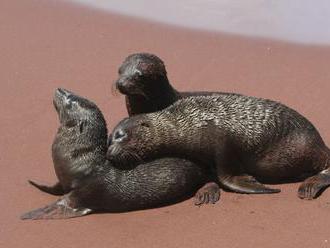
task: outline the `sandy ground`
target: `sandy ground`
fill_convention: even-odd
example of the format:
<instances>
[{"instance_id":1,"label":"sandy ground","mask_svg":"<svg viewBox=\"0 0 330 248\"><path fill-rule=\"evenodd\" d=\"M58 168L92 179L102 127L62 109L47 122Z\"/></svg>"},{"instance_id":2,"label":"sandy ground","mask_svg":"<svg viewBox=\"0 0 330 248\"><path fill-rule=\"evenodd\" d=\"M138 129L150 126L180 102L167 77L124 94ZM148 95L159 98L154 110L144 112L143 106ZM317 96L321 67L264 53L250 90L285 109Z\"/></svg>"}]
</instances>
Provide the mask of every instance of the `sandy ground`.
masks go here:
<instances>
[{"instance_id":1,"label":"sandy ground","mask_svg":"<svg viewBox=\"0 0 330 248\"><path fill-rule=\"evenodd\" d=\"M319 199L312 201L304 201L297 198L296 193L298 184L280 185L282 193L274 195L243 195L223 192L219 204L199 208L194 206L192 200L164 208L120 214L102 214L61 221L20 221L19 214L54 201L56 197L43 194L27 184L27 178L51 183L56 180L51 161L50 147L59 122L52 105L52 95L55 88L60 86L70 89L95 101L101 108L106 116L110 128L126 114L123 97L111 95L111 83L115 80L118 66L127 55L133 52L146 51L158 54L166 63L171 81L178 89L231 91L278 100L296 109L310 119L319 130L326 143L330 144L329 94L330 90L330 47L311 47L271 41L250 39L226 35L180 29L59 3L58 1L22 0L2 0L0 4L0 102L1 124L0 163L2 171L0 178L0 247L50 247L207 247L287 247L330 247L330 190L325 191Z\"/></svg>"}]
</instances>

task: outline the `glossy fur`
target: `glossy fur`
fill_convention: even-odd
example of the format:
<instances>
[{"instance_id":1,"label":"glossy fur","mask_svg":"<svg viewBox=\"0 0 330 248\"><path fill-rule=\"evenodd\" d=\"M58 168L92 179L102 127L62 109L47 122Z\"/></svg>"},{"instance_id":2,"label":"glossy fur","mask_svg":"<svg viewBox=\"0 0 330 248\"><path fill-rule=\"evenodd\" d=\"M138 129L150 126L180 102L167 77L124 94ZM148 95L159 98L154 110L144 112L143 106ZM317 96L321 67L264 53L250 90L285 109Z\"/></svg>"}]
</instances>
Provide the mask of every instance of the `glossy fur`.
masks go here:
<instances>
[{"instance_id":1,"label":"glossy fur","mask_svg":"<svg viewBox=\"0 0 330 248\"><path fill-rule=\"evenodd\" d=\"M123 94L126 96L126 106L130 117L137 114L155 112L163 109L169 106L178 100L185 97L201 95L211 95L216 92L180 92L174 89L167 78L167 74L164 62L160 58L155 55L147 53L137 53L128 56L120 67L118 72L119 76L115 83L115 87ZM219 94L229 94L227 93L216 93Z\"/></svg>"},{"instance_id":2,"label":"glossy fur","mask_svg":"<svg viewBox=\"0 0 330 248\"><path fill-rule=\"evenodd\" d=\"M330 184L329 177L329 151L315 127L305 118L295 111L278 102L246 96L230 94L220 95L199 96L182 99L162 111L135 116L124 120L117 125L113 132L112 143L108 150L108 159L117 160L116 154L121 154L131 162L145 160L169 154L205 164L210 164L216 169L219 181L225 188L242 193L276 193L280 190L268 188L258 181L273 183L301 180L310 176L315 175L303 183L299 190L299 197L310 199L315 198L320 190ZM116 133L121 132L122 139L116 139Z\"/></svg>"},{"instance_id":3,"label":"glossy fur","mask_svg":"<svg viewBox=\"0 0 330 248\"><path fill-rule=\"evenodd\" d=\"M171 105L179 99L194 95L211 95L215 93L211 92L179 92L173 88L167 77L167 73L164 62L160 58L155 55L147 53L136 53L127 57L118 70L119 77L115 83L115 87L123 94L125 95L126 105L129 116L133 116L138 114L155 112L163 109ZM220 192L217 182L212 182L202 187L196 194L196 199L206 199L204 200L197 200L195 204L200 205L204 203L208 203L208 199L219 199ZM108 144L112 143L110 136ZM229 93L220 93L224 95Z\"/></svg>"},{"instance_id":4,"label":"glossy fur","mask_svg":"<svg viewBox=\"0 0 330 248\"><path fill-rule=\"evenodd\" d=\"M22 219L56 219L76 217L88 214L95 211L118 212L150 208L174 203L188 198L200 187L210 180L210 172L203 168L185 159L163 158L140 164L135 168L128 170L123 170L113 163L106 160L107 140L107 128L102 114L95 104L70 92L63 89L57 89L53 100L60 119L60 126L53 145L54 166L59 182L53 187L32 183L41 190L55 194L65 194L59 200L45 207L31 211L21 216ZM200 198L196 203L219 200L217 199L204 199Z\"/></svg>"}]
</instances>

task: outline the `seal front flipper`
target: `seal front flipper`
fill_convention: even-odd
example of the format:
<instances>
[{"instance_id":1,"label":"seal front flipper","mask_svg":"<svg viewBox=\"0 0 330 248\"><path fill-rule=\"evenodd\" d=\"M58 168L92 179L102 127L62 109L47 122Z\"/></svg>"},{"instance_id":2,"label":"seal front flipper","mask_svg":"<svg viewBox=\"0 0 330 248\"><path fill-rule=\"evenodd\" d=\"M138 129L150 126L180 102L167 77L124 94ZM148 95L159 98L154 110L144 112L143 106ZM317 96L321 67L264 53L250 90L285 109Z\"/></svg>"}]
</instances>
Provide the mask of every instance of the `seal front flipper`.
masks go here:
<instances>
[{"instance_id":1,"label":"seal front flipper","mask_svg":"<svg viewBox=\"0 0 330 248\"><path fill-rule=\"evenodd\" d=\"M228 137L220 132L220 131L215 129L214 123L211 123L210 130L212 130L219 135L223 139L219 139L215 140L216 148L214 151L215 155L216 171L219 182L227 189L237 193L254 194L260 194L279 193L281 189L274 189L267 187L261 183L256 180L253 176L245 174L242 170L245 166L236 158L235 147L228 141ZM228 161L233 161L229 165ZM208 132L208 136L212 135Z\"/></svg>"},{"instance_id":2,"label":"seal front flipper","mask_svg":"<svg viewBox=\"0 0 330 248\"><path fill-rule=\"evenodd\" d=\"M37 209L31 211L24 214L20 217L23 220L30 219L34 220L41 219L63 219L77 217L81 216L86 215L92 212L92 210L88 208L78 207L74 199L71 194L69 194L60 198L60 199L53 203L44 207Z\"/></svg>"},{"instance_id":3,"label":"seal front flipper","mask_svg":"<svg viewBox=\"0 0 330 248\"><path fill-rule=\"evenodd\" d=\"M63 195L69 192L69 191L64 190L60 182L58 182L54 185L52 186L42 185L34 182L30 180L28 180L29 183L40 190L47 193L54 195Z\"/></svg>"},{"instance_id":4,"label":"seal front flipper","mask_svg":"<svg viewBox=\"0 0 330 248\"><path fill-rule=\"evenodd\" d=\"M269 188L257 181L253 176L247 175L232 176L226 175L228 176L221 176L219 179L220 183L226 188L233 191L238 193L255 194L280 193L280 189L275 189Z\"/></svg>"},{"instance_id":5,"label":"seal front flipper","mask_svg":"<svg viewBox=\"0 0 330 248\"><path fill-rule=\"evenodd\" d=\"M322 171L318 174L314 176L307 178L300 186L298 190L298 197L302 199L306 199L311 200L318 197L322 190L328 186L330 185L330 168L327 169Z\"/></svg>"},{"instance_id":6,"label":"seal front flipper","mask_svg":"<svg viewBox=\"0 0 330 248\"><path fill-rule=\"evenodd\" d=\"M195 195L195 199L194 204L197 206L210 203L215 204L220 198L220 189L217 183L213 182L208 182L210 183L207 183L197 191Z\"/></svg>"}]
</instances>

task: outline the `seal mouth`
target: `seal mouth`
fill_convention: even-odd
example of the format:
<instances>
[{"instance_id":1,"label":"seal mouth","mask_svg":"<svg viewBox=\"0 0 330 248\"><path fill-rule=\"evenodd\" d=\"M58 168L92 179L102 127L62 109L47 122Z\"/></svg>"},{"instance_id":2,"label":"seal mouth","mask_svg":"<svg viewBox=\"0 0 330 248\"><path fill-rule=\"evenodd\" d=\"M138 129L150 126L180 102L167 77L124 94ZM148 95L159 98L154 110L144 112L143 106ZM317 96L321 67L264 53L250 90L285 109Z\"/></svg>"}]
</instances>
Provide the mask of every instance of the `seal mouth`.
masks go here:
<instances>
[{"instance_id":1,"label":"seal mouth","mask_svg":"<svg viewBox=\"0 0 330 248\"><path fill-rule=\"evenodd\" d=\"M119 146L115 144L110 144L110 146L108 148L106 155L107 159L111 161L115 161L117 157L121 152L121 150Z\"/></svg>"},{"instance_id":2,"label":"seal mouth","mask_svg":"<svg viewBox=\"0 0 330 248\"><path fill-rule=\"evenodd\" d=\"M132 94L133 90L133 84L129 82L128 82L127 78L126 81L124 78L124 80L120 78L115 82L115 86L118 91L123 94L128 95Z\"/></svg>"},{"instance_id":3,"label":"seal mouth","mask_svg":"<svg viewBox=\"0 0 330 248\"><path fill-rule=\"evenodd\" d=\"M140 96L146 98L144 99L149 99L149 98L145 92L141 89L135 86L131 83L124 83L124 84L117 81L116 83L115 81L116 88L119 92L125 95L130 96Z\"/></svg>"},{"instance_id":4,"label":"seal mouth","mask_svg":"<svg viewBox=\"0 0 330 248\"><path fill-rule=\"evenodd\" d=\"M117 90L121 93L128 96L133 95L144 96L142 97L148 98L144 91L138 85L137 87L137 82L133 81L135 80L128 77L121 77L117 80L116 80L114 84L116 89Z\"/></svg>"}]
</instances>

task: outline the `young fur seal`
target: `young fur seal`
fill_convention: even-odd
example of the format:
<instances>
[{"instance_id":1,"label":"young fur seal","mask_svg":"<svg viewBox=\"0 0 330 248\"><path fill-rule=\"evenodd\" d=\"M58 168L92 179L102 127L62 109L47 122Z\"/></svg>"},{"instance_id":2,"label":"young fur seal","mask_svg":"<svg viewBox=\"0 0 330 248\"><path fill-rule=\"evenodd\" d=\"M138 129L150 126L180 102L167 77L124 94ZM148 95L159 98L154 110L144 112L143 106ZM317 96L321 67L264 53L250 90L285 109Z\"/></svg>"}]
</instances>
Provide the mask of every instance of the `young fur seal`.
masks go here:
<instances>
[{"instance_id":1,"label":"young fur seal","mask_svg":"<svg viewBox=\"0 0 330 248\"><path fill-rule=\"evenodd\" d=\"M214 162L220 183L226 188L233 191L243 193L275 193L281 190L269 188L257 181L275 183L306 179L299 188L298 194L299 198L314 199L330 182L330 153L315 127L305 118L295 111L278 102L240 95L214 95L191 97L179 100L171 106L159 112L139 115L121 121L113 131L112 144L108 149L107 156L109 160L114 161L118 159L133 162L137 160L144 160L169 154L205 164Z\"/></svg>"},{"instance_id":2,"label":"young fur seal","mask_svg":"<svg viewBox=\"0 0 330 248\"><path fill-rule=\"evenodd\" d=\"M55 187L44 186L32 183L41 190L49 193L66 194L55 202L45 207L34 210L21 216L22 219L55 219L77 217L97 211L118 212L157 207L177 202L187 198L202 185L211 180L209 171L185 159L169 158L164 158L151 161L147 163L143 163L131 170L121 170L111 162L106 160L107 143L107 132L106 123L101 112L95 104L64 89L57 89L54 96L54 104L60 120L60 126L52 147L55 170L59 180ZM197 203L215 202L219 199L211 199L209 195L198 194ZM220 195L212 194L215 198Z\"/></svg>"},{"instance_id":3,"label":"young fur seal","mask_svg":"<svg viewBox=\"0 0 330 248\"><path fill-rule=\"evenodd\" d=\"M169 106L181 98L197 95L230 94L235 94L233 93L196 92L180 92L174 89L167 78L167 74L164 62L160 58L155 55L147 53L135 53L137 54L132 54L126 58L120 67L118 72L119 76L115 83L115 87L123 94L125 95L126 105L129 116L132 116L138 114L155 112L163 109ZM196 193L197 197L209 194L209 198L214 199L219 199L220 190L218 184L214 182L210 182L203 187ZM108 144L110 143L111 137L110 135Z\"/></svg>"},{"instance_id":4,"label":"young fur seal","mask_svg":"<svg viewBox=\"0 0 330 248\"><path fill-rule=\"evenodd\" d=\"M72 93L66 90L60 88L55 91L53 103L59 117L60 125L56 134L52 147L52 154L53 162L56 174L60 182L51 187L38 184L32 181L29 181L32 185L45 192L56 195L62 195L71 191L74 187L77 180L90 174L94 167L104 163L103 158L97 154L105 151L107 135L103 130L106 130L106 124L102 114L95 104Z\"/></svg>"},{"instance_id":5,"label":"young fur seal","mask_svg":"<svg viewBox=\"0 0 330 248\"><path fill-rule=\"evenodd\" d=\"M135 53L137 54L132 54L126 58L120 67L118 72L119 76L115 83L115 87L119 90L119 92L125 95L127 111L130 117L137 114L155 112L163 109L169 106L181 98L197 95L210 95L215 94L215 92L180 92L174 89L167 78L167 74L164 62L160 58L155 55L147 53ZM218 94L235 94L233 93L216 93Z\"/></svg>"}]
</instances>

